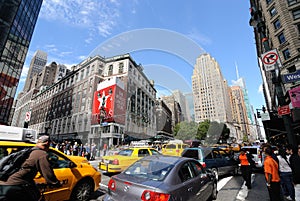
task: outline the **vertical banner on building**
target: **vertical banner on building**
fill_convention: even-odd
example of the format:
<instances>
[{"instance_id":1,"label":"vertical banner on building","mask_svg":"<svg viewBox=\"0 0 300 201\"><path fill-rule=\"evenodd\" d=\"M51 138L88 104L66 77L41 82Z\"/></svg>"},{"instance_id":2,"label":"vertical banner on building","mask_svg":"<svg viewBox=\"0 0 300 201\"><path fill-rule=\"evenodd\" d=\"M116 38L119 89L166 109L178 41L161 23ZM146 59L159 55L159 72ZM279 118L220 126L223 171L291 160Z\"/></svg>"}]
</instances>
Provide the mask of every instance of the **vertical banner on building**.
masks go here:
<instances>
[{"instance_id":1,"label":"vertical banner on building","mask_svg":"<svg viewBox=\"0 0 300 201\"><path fill-rule=\"evenodd\" d=\"M290 98L293 108L300 108L300 86L299 86L295 88L294 88L290 90L289 89L289 94Z\"/></svg>"},{"instance_id":2,"label":"vertical banner on building","mask_svg":"<svg viewBox=\"0 0 300 201\"><path fill-rule=\"evenodd\" d=\"M121 81L115 77L113 77L100 83L97 90L94 94L94 100L92 113L93 117L92 120L92 124L107 122L114 122L118 123L123 124L125 123L126 103L126 95L123 82L119 82Z\"/></svg>"}]
</instances>

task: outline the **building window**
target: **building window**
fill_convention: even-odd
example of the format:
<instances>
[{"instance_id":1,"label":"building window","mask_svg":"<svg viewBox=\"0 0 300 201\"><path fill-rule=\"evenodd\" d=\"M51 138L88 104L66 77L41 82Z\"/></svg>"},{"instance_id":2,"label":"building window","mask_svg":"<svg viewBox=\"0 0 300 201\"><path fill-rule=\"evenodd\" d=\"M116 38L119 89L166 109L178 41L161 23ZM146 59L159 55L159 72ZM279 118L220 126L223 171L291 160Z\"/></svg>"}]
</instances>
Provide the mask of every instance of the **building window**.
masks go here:
<instances>
[{"instance_id":1,"label":"building window","mask_svg":"<svg viewBox=\"0 0 300 201\"><path fill-rule=\"evenodd\" d=\"M274 23L275 30L279 29L281 26L280 20L278 18Z\"/></svg>"},{"instance_id":2,"label":"building window","mask_svg":"<svg viewBox=\"0 0 300 201\"><path fill-rule=\"evenodd\" d=\"M123 63L119 63L119 73L123 73L124 67L124 63L122 62Z\"/></svg>"},{"instance_id":3,"label":"building window","mask_svg":"<svg viewBox=\"0 0 300 201\"><path fill-rule=\"evenodd\" d=\"M300 34L300 24L295 25L297 26L298 34Z\"/></svg>"},{"instance_id":4,"label":"building window","mask_svg":"<svg viewBox=\"0 0 300 201\"><path fill-rule=\"evenodd\" d=\"M269 12L270 12L271 17L272 17L277 14L277 11L275 7L272 7Z\"/></svg>"},{"instance_id":5,"label":"building window","mask_svg":"<svg viewBox=\"0 0 300 201\"><path fill-rule=\"evenodd\" d=\"M287 0L289 6L293 5L297 3L297 0Z\"/></svg>"},{"instance_id":6,"label":"building window","mask_svg":"<svg viewBox=\"0 0 300 201\"><path fill-rule=\"evenodd\" d=\"M109 65L108 74L108 76L111 76L113 73L113 65Z\"/></svg>"},{"instance_id":7,"label":"building window","mask_svg":"<svg viewBox=\"0 0 300 201\"><path fill-rule=\"evenodd\" d=\"M300 18L300 9L299 9L292 11L292 12L294 20L296 20Z\"/></svg>"},{"instance_id":8,"label":"building window","mask_svg":"<svg viewBox=\"0 0 300 201\"><path fill-rule=\"evenodd\" d=\"M274 0L266 0L266 3L269 4Z\"/></svg>"},{"instance_id":9,"label":"building window","mask_svg":"<svg viewBox=\"0 0 300 201\"><path fill-rule=\"evenodd\" d=\"M296 70L297 70L295 65L292 66L287 68L289 74L290 73L296 72Z\"/></svg>"},{"instance_id":10,"label":"building window","mask_svg":"<svg viewBox=\"0 0 300 201\"><path fill-rule=\"evenodd\" d=\"M283 33L281 33L278 37L280 45L281 44L282 44L286 42L286 41L285 37Z\"/></svg>"},{"instance_id":11,"label":"building window","mask_svg":"<svg viewBox=\"0 0 300 201\"><path fill-rule=\"evenodd\" d=\"M282 52L284 56L285 61L286 60L290 58L291 57L289 49L286 49L282 51Z\"/></svg>"}]
</instances>

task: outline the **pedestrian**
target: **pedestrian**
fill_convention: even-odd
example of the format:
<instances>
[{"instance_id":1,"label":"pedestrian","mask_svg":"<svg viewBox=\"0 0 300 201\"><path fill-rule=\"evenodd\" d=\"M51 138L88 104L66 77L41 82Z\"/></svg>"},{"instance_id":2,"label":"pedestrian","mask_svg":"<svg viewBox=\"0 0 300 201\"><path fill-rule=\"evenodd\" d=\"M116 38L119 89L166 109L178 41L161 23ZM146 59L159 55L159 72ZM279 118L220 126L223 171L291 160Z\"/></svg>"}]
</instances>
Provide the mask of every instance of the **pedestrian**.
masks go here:
<instances>
[{"instance_id":1,"label":"pedestrian","mask_svg":"<svg viewBox=\"0 0 300 201\"><path fill-rule=\"evenodd\" d=\"M107 146L106 142L103 146L103 156L105 156L107 151Z\"/></svg>"},{"instance_id":2,"label":"pedestrian","mask_svg":"<svg viewBox=\"0 0 300 201\"><path fill-rule=\"evenodd\" d=\"M295 197L296 201L300 201L300 146L299 144L297 148L293 149L292 154L290 158L290 163L292 171L294 187L295 189Z\"/></svg>"},{"instance_id":3,"label":"pedestrian","mask_svg":"<svg viewBox=\"0 0 300 201\"><path fill-rule=\"evenodd\" d=\"M43 176L48 184L58 187L62 185L56 177L49 161L47 152L50 146L50 141L48 136L41 136L38 140L36 145L26 161L21 165L21 169L17 172L11 175L6 182L0 182L0 201L38 201L40 197L40 193L35 183L34 179L38 171Z\"/></svg>"},{"instance_id":4,"label":"pedestrian","mask_svg":"<svg viewBox=\"0 0 300 201\"><path fill-rule=\"evenodd\" d=\"M288 150L288 148L283 148L285 149L280 149L278 154L277 157L279 161L279 171L280 179L282 194L288 200L295 200L295 191L293 183L292 170L290 166L289 160L290 156L286 150Z\"/></svg>"},{"instance_id":5,"label":"pedestrian","mask_svg":"<svg viewBox=\"0 0 300 201\"><path fill-rule=\"evenodd\" d=\"M241 173L242 173L242 176L248 189L251 189L252 187L251 183L252 165L253 161L250 154L246 152L246 150L245 149L241 149L239 157Z\"/></svg>"},{"instance_id":6,"label":"pedestrian","mask_svg":"<svg viewBox=\"0 0 300 201\"><path fill-rule=\"evenodd\" d=\"M266 180L266 184L269 192L270 201L281 201L283 200L280 192L281 188L280 186L279 167L278 163L272 158L272 150L269 146L263 148L265 149L263 150L266 156L264 162L264 171Z\"/></svg>"}]
</instances>

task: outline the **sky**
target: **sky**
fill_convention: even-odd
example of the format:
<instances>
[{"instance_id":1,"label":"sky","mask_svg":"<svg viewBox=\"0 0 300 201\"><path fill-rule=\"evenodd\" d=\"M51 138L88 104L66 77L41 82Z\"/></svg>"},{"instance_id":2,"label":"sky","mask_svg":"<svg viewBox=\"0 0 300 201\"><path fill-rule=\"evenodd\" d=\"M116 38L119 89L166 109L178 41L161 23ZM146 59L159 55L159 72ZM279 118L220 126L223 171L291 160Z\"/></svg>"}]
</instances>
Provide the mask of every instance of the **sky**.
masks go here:
<instances>
[{"instance_id":1,"label":"sky","mask_svg":"<svg viewBox=\"0 0 300 201\"><path fill-rule=\"evenodd\" d=\"M129 53L137 64L142 64L145 73L150 80L154 80L159 96L166 95L172 91L178 89L185 93L191 92L191 78L196 58L204 52L209 53L220 64L222 74L230 86L233 80L237 80L237 76L244 78L248 92L250 102L254 109L261 108L264 103L261 87L262 81L257 61L253 28L249 24L250 15L249 10L250 4L248 0L44 0L31 41L17 92L22 91L29 65L35 51L42 50L48 53L48 64L54 61L60 64L64 64L69 67L78 64L88 57L97 54L104 57L109 57Z\"/></svg>"}]
</instances>

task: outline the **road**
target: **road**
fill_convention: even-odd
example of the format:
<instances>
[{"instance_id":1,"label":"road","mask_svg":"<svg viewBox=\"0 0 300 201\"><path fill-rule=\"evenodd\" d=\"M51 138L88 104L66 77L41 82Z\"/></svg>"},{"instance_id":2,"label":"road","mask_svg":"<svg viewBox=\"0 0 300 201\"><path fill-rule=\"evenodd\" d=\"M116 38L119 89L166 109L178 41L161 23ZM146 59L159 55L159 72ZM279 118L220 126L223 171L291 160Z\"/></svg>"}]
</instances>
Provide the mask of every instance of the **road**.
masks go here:
<instances>
[{"instance_id":1,"label":"road","mask_svg":"<svg viewBox=\"0 0 300 201\"><path fill-rule=\"evenodd\" d=\"M263 173L259 172L252 173L252 189L248 190L244 183L244 182L241 176L229 176L220 178L218 182L218 196L217 201L258 201L256 200L263 201L268 201L269 197L267 188L265 184L265 179ZM99 201L103 199L105 195L107 189L107 185L110 177L102 173L102 179L101 186L97 193L90 201ZM98 161L91 161L91 164L95 167L97 167Z\"/></svg>"}]
</instances>

